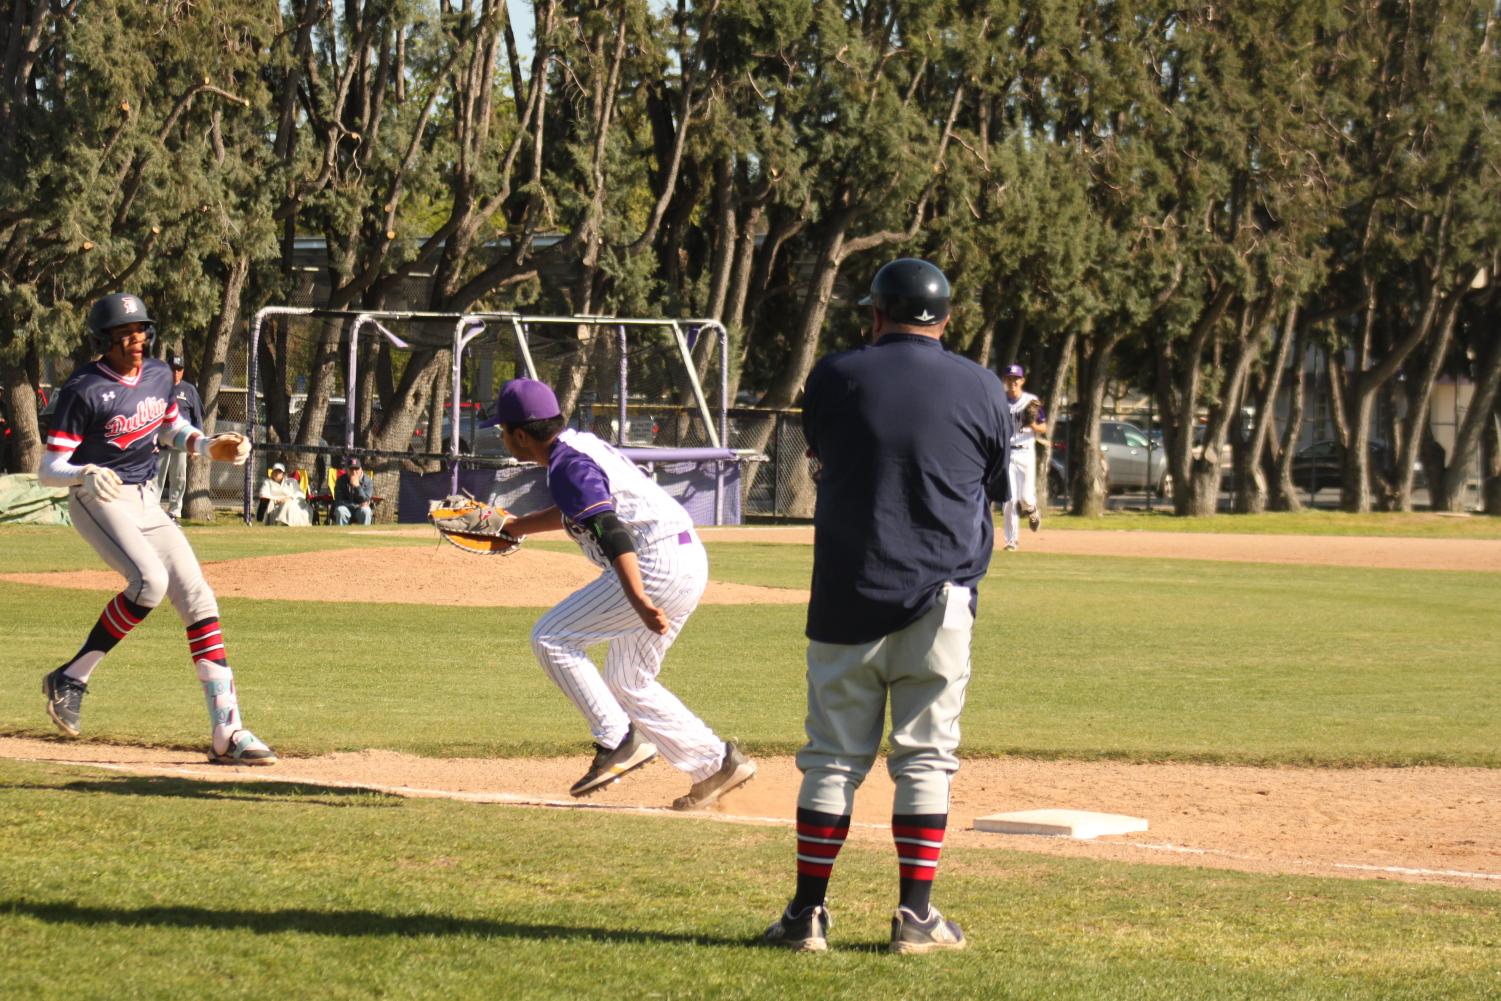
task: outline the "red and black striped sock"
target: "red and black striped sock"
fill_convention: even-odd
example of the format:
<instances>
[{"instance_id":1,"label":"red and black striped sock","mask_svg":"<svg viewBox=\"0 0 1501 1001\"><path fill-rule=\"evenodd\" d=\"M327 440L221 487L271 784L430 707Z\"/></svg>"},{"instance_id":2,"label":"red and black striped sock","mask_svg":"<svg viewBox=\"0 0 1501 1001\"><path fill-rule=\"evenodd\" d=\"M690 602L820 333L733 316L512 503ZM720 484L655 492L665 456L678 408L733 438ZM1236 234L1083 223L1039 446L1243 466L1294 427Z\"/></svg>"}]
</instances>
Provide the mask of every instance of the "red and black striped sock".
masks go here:
<instances>
[{"instance_id":1,"label":"red and black striped sock","mask_svg":"<svg viewBox=\"0 0 1501 1001\"><path fill-rule=\"evenodd\" d=\"M797 850L797 884L794 898L788 909L793 913L798 913L810 906L823 905L834 862L848 835L851 819L849 815L839 816L798 807L796 815Z\"/></svg>"},{"instance_id":2,"label":"red and black striped sock","mask_svg":"<svg viewBox=\"0 0 1501 1001\"><path fill-rule=\"evenodd\" d=\"M900 884L900 904L920 917L925 917L929 911L932 883L936 873L948 818L947 814L923 815L894 815L892 819L892 831L899 862Z\"/></svg>"},{"instance_id":3,"label":"red and black striped sock","mask_svg":"<svg viewBox=\"0 0 1501 1001\"><path fill-rule=\"evenodd\" d=\"M220 664L227 663L219 620L216 616L196 622L188 626L186 631L192 658L195 663L199 661L208 661Z\"/></svg>"},{"instance_id":4,"label":"red and black striped sock","mask_svg":"<svg viewBox=\"0 0 1501 1001\"><path fill-rule=\"evenodd\" d=\"M123 593L118 594L107 604L82 646L69 663L66 673L77 680L87 682L89 675L98 662L136 627L152 609L129 600Z\"/></svg>"}]
</instances>

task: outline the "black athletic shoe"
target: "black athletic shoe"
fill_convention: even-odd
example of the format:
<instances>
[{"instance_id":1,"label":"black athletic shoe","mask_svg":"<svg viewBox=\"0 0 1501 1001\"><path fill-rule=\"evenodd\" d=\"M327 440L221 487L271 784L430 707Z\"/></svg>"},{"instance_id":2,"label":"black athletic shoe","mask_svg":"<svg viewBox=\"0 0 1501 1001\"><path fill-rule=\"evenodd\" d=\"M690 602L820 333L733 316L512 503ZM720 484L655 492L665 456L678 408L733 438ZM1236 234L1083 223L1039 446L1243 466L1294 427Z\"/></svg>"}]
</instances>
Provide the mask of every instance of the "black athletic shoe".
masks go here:
<instances>
[{"instance_id":1,"label":"black athletic shoe","mask_svg":"<svg viewBox=\"0 0 1501 1001\"><path fill-rule=\"evenodd\" d=\"M586 795L614 782L627 773L648 763L657 754L654 744L639 737L632 725L621 745L611 750L596 744L596 752L589 771L571 787L570 794L577 797Z\"/></svg>"},{"instance_id":2,"label":"black athletic shoe","mask_svg":"<svg viewBox=\"0 0 1501 1001\"><path fill-rule=\"evenodd\" d=\"M893 916L890 951L899 954L918 954L936 951L962 950L967 947L967 942L960 927L954 922L944 918L937 908L930 905L926 919L919 919L913 911L906 907L899 907Z\"/></svg>"},{"instance_id":3,"label":"black athletic shoe","mask_svg":"<svg viewBox=\"0 0 1501 1001\"><path fill-rule=\"evenodd\" d=\"M832 918L825 905L814 905L804 908L796 914L790 913L790 903L788 910L766 930L762 939L764 944L793 950L799 952L819 952L828 950L827 933L832 924Z\"/></svg>"},{"instance_id":4,"label":"black athletic shoe","mask_svg":"<svg viewBox=\"0 0 1501 1001\"><path fill-rule=\"evenodd\" d=\"M83 697L87 692L87 685L64 674L65 665L44 676L42 688L47 700L47 713L59 730L71 737L80 735L81 705Z\"/></svg>"}]
</instances>

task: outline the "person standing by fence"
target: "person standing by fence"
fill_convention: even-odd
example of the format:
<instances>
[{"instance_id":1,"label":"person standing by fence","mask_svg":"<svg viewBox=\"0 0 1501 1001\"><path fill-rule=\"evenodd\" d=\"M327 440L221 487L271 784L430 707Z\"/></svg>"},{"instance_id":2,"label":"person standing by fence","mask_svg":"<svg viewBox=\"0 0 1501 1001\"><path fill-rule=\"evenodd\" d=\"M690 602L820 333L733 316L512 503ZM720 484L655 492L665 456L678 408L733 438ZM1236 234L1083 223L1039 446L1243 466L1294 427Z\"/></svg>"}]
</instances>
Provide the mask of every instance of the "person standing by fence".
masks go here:
<instances>
[{"instance_id":1,"label":"person standing by fence","mask_svg":"<svg viewBox=\"0 0 1501 1001\"><path fill-rule=\"evenodd\" d=\"M157 473L156 482L162 506L174 522L181 520L186 489L188 455L186 451L163 449L159 454L160 463ZM168 358L175 382L174 395L180 416L194 427L202 427L204 419L203 406L199 392L193 384L184 379L185 361L180 353L175 352Z\"/></svg>"}]
</instances>

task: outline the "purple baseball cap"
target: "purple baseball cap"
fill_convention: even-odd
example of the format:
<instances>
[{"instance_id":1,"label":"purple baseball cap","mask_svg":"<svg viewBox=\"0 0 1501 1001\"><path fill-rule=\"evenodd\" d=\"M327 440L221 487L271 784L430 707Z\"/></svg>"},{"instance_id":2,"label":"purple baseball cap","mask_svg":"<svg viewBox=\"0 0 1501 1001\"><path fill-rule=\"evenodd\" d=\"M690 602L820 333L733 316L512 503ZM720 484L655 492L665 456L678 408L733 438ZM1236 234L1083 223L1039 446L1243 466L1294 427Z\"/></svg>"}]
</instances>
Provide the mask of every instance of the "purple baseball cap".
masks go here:
<instances>
[{"instance_id":1,"label":"purple baseball cap","mask_svg":"<svg viewBox=\"0 0 1501 1001\"><path fill-rule=\"evenodd\" d=\"M561 414L560 406L552 389L544 383L536 380L521 378L508 381L500 387L492 416L480 425L484 427L491 427L503 424L518 424L555 417Z\"/></svg>"},{"instance_id":2,"label":"purple baseball cap","mask_svg":"<svg viewBox=\"0 0 1501 1001\"><path fill-rule=\"evenodd\" d=\"M1003 377L1010 377L1025 378L1025 370L1021 365L1013 363L1005 367L1002 373Z\"/></svg>"}]
</instances>

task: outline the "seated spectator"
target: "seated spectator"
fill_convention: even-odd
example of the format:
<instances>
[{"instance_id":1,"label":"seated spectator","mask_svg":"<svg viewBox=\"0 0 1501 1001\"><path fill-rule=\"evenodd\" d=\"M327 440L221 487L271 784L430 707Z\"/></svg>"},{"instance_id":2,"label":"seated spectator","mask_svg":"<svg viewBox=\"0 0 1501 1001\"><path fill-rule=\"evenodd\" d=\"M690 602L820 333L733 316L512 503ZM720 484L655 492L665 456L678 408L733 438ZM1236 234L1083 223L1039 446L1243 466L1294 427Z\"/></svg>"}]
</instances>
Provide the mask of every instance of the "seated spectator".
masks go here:
<instances>
[{"instance_id":1,"label":"seated spectator","mask_svg":"<svg viewBox=\"0 0 1501 1001\"><path fill-rule=\"evenodd\" d=\"M365 526L372 523L373 482L364 473L359 459L351 458L345 472L341 474L336 482L334 493L334 510L336 525L348 525L353 521Z\"/></svg>"},{"instance_id":2,"label":"seated spectator","mask_svg":"<svg viewBox=\"0 0 1501 1001\"><path fill-rule=\"evenodd\" d=\"M261 483L258 496L265 504L262 519L268 525L306 526L311 524L311 512L305 496L298 483L288 477L284 463L276 462L272 466L267 477Z\"/></svg>"}]
</instances>

